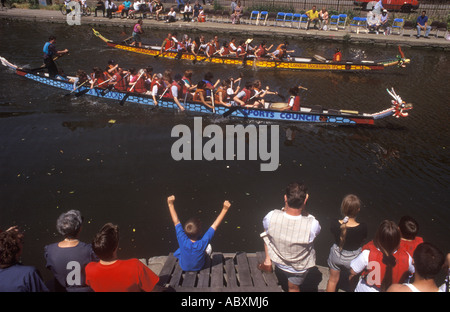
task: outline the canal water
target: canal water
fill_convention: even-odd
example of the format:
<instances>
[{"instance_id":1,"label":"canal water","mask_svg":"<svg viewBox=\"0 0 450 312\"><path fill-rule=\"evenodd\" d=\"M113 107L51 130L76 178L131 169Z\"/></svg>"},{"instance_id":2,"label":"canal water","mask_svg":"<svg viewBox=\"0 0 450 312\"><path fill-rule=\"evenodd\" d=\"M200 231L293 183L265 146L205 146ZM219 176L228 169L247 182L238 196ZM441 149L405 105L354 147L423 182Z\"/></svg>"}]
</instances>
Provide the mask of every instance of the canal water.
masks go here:
<instances>
[{"instance_id":1,"label":"canal water","mask_svg":"<svg viewBox=\"0 0 450 312\"><path fill-rule=\"evenodd\" d=\"M194 215L200 216L206 228L214 221L224 200L231 200L232 206L212 241L213 250L225 252L253 252L263 250L263 243L259 236L262 231L262 219L269 210L282 207L284 187L291 181L304 181L309 187L308 211L319 220L323 230L316 241L317 264L325 266L332 239L329 229L330 220L338 217L341 198L350 193L358 195L364 203L358 220L368 222L370 240L383 219L397 221L404 215L414 216L421 226L419 235L447 252L450 245L449 158L449 90L450 54L435 50L402 48L412 64L402 70L394 67L378 73L328 73L241 69L232 66L184 63L112 49L93 35L89 27L2 21L0 25L0 55L20 66L37 67L42 64L42 46L50 34L57 37L57 49L70 49L70 55L57 61L67 74L82 69L90 72L93 66L104 67L111 58L126 68L152 66L157 73L171 68L175 73L190 69L194 71L194 81L201 80L207 71L214 72L214 79L237 78L242 71L245 81L256 79L287 96L288 87L301 84L308 89L301 92L303 104L373 113L389 107L391 98L385 90L392 87L407 102L415 105L408 118L383 120L370 127L351 127L305 124L279 124L279 169L267 172L260 171L261 160L175 161L170 154L175 138L171 137L172 127L186 125L193 129L194 115L158 110L131 104L121 105L116 101L84 97L63 96L68 92L41 85L15 75L5 68L0 68L0 158L1 162L0 189L0 229L17 224L26 234L22 259L25 264L36 265L47 278L43 255L43 246L61 239L54 226L59 214L70 209L79 209L86 218L80 239L88 242L105 222L117 223L121 228L120 258L168 255L178 247L165 199L173 193L176 197L175 206L182 221ZM396 46L358 45L304 40L289 42L296 55L330 57L337 46L341 48L345 58L371 60L388 58L399 54ZM98 31L108 38L118 40L128 37L132 29L98 27ZM211 124L240 124L240 120L229 121L214 117L203 117L203 126ZM147 31L144 40L159 45L166 33ZM280 97L272 96L269 100L279 101Z\"/></svg>"}]
</instances>

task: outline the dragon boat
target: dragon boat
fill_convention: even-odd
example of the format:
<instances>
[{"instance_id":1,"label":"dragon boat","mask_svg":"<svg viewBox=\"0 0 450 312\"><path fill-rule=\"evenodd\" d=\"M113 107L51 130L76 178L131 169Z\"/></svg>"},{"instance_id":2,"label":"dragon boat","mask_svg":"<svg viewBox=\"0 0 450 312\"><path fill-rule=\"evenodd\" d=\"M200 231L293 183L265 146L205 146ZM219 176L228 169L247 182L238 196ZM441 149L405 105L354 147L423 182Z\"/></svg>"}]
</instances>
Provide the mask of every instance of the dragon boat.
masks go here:
<instances>
[{"instance_id":1,"label":"dragon boat","mask_svg":"<svg viewBox=\"0 0 450 312\"><path fill-rule=\"evenodd\" d=\"M214 115L221 117L234 117L246 120L261 120L273 122L278 122L299 123L303 122L310 123L332 124L345 125L373 125L376 120L385 118L391 116L398 118L408 116L408 110L412 109L412 104L406 103L395 92L393 88L387 92L393 97L390 107L382 111L370 114L356 111L340 109L325 109L320 106L316 106L310 107L302 106L300 111L283 110L287 107L287 103L277 102L266 102L266 108L246 108L238 106L224 107L226 106L216 106L211 109L198 102L185 100L183 104L185 111L201 114ZM0 60L3 65L13 70L17 75L45 85L68 91L75 96L82 95L87 95L112 100L123 105L128 102L152 106L155 107L152 96L150 95L132 92L123 92L112 90L108 92L101 88L96 87L92 88L80 86L75 90L72 82L64 78L53 78L43 71L45 69L33 70L21 68L11 63L1 56ZM178 110L179 108L173 99L162 97L158 102L158 107L170 110Z\"/></svg>"},{"instance_id":2,"label":"dragon boat","mask_svg":"<svg viewBox=\"0 0 450 312\"><path fill-rule=\"evenodd\" d=\"M312 58L292 56L283 60L274 60L270 58L266 58L246 57L242 58L230 56L224 56L214 55L210 57L203 55L197 55L187 52L180 53L178 52L165 52L161 53L161 47L143 44L139 47L131 45L127 39L121 42L116 42L106 38L93 28L93 33L110 47L126 51L144 54L155 57L161 57L170 59L191 61L195 63L199 62L229 65L247 66L255 68L261 68L291 70L307 70L322 71L345 72L356 72L379 71L392 66L404 67L410 63L410 59L406 59L399 45L399 51L400 55L390 59L377 61L370 61L366 60L360 61L346 61L338 62L316 55Z\"/></svg>"}]
</instances>

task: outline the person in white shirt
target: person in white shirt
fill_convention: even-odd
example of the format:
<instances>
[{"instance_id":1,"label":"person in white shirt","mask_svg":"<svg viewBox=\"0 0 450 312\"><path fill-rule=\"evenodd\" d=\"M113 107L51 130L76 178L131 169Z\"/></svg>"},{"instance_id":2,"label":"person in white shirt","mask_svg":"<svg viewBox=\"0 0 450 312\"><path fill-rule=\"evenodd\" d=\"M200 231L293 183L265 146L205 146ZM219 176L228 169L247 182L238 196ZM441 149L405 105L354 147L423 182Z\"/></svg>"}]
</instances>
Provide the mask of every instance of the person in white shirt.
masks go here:
<instances>
[{"instance_id":1,"label":"person in white shirt","mask_svg":"<svg viewBox=\"0 0 450 312\"><path fill-rule=\"evenodd\" d=\"M293 182L288 185L284 197L285 204L283 210L276 209L269 212L263 219L263 224L265 231L261 235L265 244L266 257L263 263L258 264L258 268L263 271L272 271L272 261L275 265L275 270L287 279L287 287L285 286L289 292L299 292L302 285L310 269L315 266L316 255L313 242L320 232L321 227L318 221L310 214L306 210L306 204L309 198L307 187L302 183Z\"/></svg>"}]
</instances>

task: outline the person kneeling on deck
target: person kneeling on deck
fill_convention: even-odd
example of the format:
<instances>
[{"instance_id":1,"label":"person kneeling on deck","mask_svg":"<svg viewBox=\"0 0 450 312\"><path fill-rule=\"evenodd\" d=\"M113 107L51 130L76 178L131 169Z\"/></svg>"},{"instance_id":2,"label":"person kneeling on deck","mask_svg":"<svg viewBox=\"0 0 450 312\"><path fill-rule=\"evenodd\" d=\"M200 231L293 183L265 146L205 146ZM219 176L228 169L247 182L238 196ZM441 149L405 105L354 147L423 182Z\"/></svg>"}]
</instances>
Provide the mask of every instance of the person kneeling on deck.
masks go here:
<instances>
[{"instance_id":1,"label":"person kneeling on deck","mask_svg":"<svg viewBox=\"0 0 450 312\"><path fill-rule=\"evenodd\" d=\"M199 271L204 267L206 260L206 254L211 255L211 247L210 243L218 227L223 220L231 205L229 201L225 200L221 212L213 223L203 236L202 233L200 220L197 218L192 218L187 221L183 229L180 220L179 220L174 206L175 196L171 195L167 199L168 206L171 217L175 227L179 247L173 255L178 258L180 267L184 271Z\"/></svg>"},{"instance_id":2,"label":"person kneeling on deck","mask_svg":"<svg viewBox=\"0 0 450 312\"><path fill-rule=\"evenodd\" d=\"M320 232L321 228L319 222L311 215L306 210L306 206L309 196L307 188L303 183L292 182L288 185L284 197L284 208L270 211L263 219L263 226L265 230L261 235L265 244L266 257L264 262L259 264L258 268L263 271L272 272L272 260L275 265L275 272L284 289L290 292L299 292L309 270L315 266L316 254L313 243L314 240Z\"/></svg>"}]
</instances>

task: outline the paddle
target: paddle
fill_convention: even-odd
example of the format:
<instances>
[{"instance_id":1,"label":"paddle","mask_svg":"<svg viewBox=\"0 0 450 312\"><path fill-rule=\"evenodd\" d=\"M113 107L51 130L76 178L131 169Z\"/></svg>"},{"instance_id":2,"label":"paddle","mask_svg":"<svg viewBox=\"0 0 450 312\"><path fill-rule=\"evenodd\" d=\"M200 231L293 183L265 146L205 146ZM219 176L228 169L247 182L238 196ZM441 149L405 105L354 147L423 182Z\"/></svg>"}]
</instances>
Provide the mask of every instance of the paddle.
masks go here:
<instances>
[{"instance_id":1,"label":"paddle","mask_svg":"<svg viewBox=\"0 0 450 312\"><path fill-rule=\"evenodd\" d=\"M37 71L41 69L44 69L46 66L46 64L42 64L41 66L37 68L32 69L28 70L32 72L34 71ZM65 54L58 55L53 58L53 61L55 61L62 57L66 55L69 55L69 53L63 53Z\"/></svg>"},{"instance_id":2,"label":"paddle","mask_svg":"<svg viewBox=\"0 0 450 312\"><path fill-rule=\"evenodd\" d=\"M104 96L114 88L114 85L112 84L110 85L105 89L101 91L101 95ZM129 74L129 73L127 74L122 78L120 79L125 79Z\"/></svg>"},{"instance_id":3,"label":"paddle","mask_svg":"<svg viewBox=\"0 0 450 312\"><path fill-rule=\"evenodd\" d=\"M126 100L131 94L136 84L145 72L144 70L137 79L133 85L130 89L130 91L128 91L122 99L119 104L122 106L123 106Z\"/></svg>"},{"instance_id":4,"label":"paddle","mask_svg":"<svg viewBox=\"0 0 450 312\"><path fill-rule=\"evenodd\" d=\"M161 101L161 99L165 94L170 87L170 86L166 88L159 98Z\"/></svg>"},{"instance_id":5,"label":"paddle","mask_svg":"<svg viewBox=\"0 0 450 312\"><path fill-rule=\"evenodd\" d=\"M76 88L69 93L65 94L65 96L70 96L72 94L81 87L87 82L89 81L87 80L85 81Z\"/></svg>"},{"instance_id":6,"label":"paddle","mask_svg":"<svg viewBox=\"0 0 450 312\"><path fill-rule=\"evenodd\" d=\"M76 97L79 97L87 93L92 89L88 88L86 89L85 89L75 94ZM112 79L111 78L93 87L94 88L98 87L103 84L108 82Z\"/></svg>"}]
</instances>

